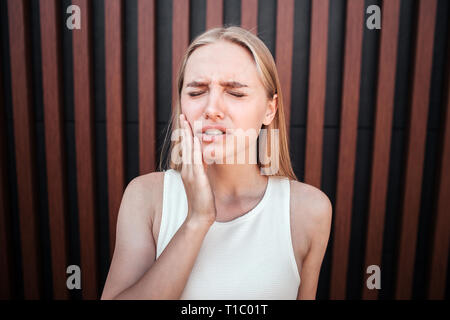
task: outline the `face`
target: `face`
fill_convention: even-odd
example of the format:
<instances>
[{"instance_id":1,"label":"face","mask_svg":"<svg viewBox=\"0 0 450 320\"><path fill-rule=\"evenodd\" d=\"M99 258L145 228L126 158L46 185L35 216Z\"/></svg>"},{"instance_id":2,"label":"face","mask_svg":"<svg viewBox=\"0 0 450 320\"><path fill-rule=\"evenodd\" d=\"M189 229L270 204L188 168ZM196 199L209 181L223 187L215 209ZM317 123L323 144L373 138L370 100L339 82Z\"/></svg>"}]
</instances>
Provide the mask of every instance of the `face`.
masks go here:
<instances>
[{"instance_id":1,"label":"face","mask_svg":"<svg viewBox=\"0 0 450 320\"><path fill-rule=\"evenodd\" d=\"M181 95L181 112L185 115L193 130L194 134L198 136L201 142L204 161L217 161L224 158L248 152L249 148L256 148L257 137L262 125L269 125L275 116L277 104L277 97L269 99L258 74L255 63L247 50L238 45L223 40L200 47L193 52L187 61ZM245 143L240 143L243 134L245 138Z\"/></svg>"}]
</instances>

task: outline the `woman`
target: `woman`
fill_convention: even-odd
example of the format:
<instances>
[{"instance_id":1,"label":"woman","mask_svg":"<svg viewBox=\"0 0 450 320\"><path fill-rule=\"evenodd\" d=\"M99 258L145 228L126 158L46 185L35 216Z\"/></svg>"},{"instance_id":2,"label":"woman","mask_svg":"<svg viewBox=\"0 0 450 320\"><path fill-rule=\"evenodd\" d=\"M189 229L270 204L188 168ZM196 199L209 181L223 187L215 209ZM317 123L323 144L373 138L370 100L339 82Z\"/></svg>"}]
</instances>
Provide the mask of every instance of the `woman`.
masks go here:
<instances>
[{"instance_id":1,"label":"woman","mask_svg":"<svg viewBox=\"0 0 450 320\"><path fill-rule=\"evenodd\" d=\"M178 73L178 95L173 119L174 127L170 152L170 169L137 177L126 187L118 215L116 247L101 299L314 299L321 265L329 237L332 207L326 195L317 188L297 181L290 163L280 86L274 61L268 49L258 37L239 27L214 28L197 37L187 50ZM256 161L254 155L257 151L260 155Z\"/></svg>"}]
</instances>

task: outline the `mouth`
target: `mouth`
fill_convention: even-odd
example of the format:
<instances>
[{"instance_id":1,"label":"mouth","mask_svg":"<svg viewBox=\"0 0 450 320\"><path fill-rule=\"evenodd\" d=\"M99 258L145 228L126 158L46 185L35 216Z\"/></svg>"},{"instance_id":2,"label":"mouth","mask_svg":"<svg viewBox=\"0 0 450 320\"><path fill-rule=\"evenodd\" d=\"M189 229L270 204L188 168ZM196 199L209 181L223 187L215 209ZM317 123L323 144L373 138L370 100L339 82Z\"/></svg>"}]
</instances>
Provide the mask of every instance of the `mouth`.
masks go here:
<instances>
[{"instance_id":1,"label":"mouth","mask_svg":"<svg viewBox=\"0 0 450 320\"><path fill-rule=\"evenodd\" d=\"M201 132L201 140L204 142L210 142L222 139L223 137L227 135L226 128L219 126L215 126L213 127L204 127Z\"/></svg>"},{"instance_id":2,"label":"mouth","mask_svg":"<svg viewBox=\"0 0 450 320\"><path fill-rule=\"evenodd\" d=\"M212 136L216 136L225 134L226 133L219 129L208 129L203 132L203 134Z\"/></svg>"}]
</instances>

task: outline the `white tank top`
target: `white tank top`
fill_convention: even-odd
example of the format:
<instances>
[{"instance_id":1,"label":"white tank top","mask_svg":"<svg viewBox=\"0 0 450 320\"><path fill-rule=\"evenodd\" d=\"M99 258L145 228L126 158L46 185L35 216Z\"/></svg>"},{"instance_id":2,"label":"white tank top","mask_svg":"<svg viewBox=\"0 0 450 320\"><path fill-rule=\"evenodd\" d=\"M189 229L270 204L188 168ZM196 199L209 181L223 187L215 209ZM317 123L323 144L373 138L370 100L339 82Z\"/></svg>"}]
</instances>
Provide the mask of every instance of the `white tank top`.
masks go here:
<instances>
[{"instance_id":1,"label":"white tank top","mask_svg":"<svg viewBox=\"0 0 450 320\"><path fill-rule=\"evenodd\" d=\"M290 227L290 184L287 178L269 176L268 182L265 193L261 201L251 210L245 214L233 220L226 222L214 222L211 226L206 235L182 295L181 299L254 300L296 299L300 282L300 278L293 250ZM180 172L171 169L165 171L164 180L163 202L161 223L157 246L157 259L186 218L188 209L186 195Z\"/></svg>"}]
</instances>

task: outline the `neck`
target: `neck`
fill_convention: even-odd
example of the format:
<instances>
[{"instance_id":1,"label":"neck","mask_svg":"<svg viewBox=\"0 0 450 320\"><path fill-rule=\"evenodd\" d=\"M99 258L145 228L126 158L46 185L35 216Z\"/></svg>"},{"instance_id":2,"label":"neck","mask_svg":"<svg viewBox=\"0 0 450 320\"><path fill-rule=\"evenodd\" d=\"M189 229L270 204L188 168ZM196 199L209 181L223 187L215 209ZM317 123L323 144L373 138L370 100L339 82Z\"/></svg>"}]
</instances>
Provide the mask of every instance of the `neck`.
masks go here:
<instances>
[{"instance_id":1,"label":"neck","mask_svg":"<svg viewBox=\"0 0 450 320\"><path fill-rule=\"evenodd\" d=\"M227 201L242 197L250 197L261 193L261 189L265 190L266 184L268 178L260 174L260 170L257 164L214 164L207 167L207 174L213 191L217 200Z\"/></svg>"}]
</instances>

